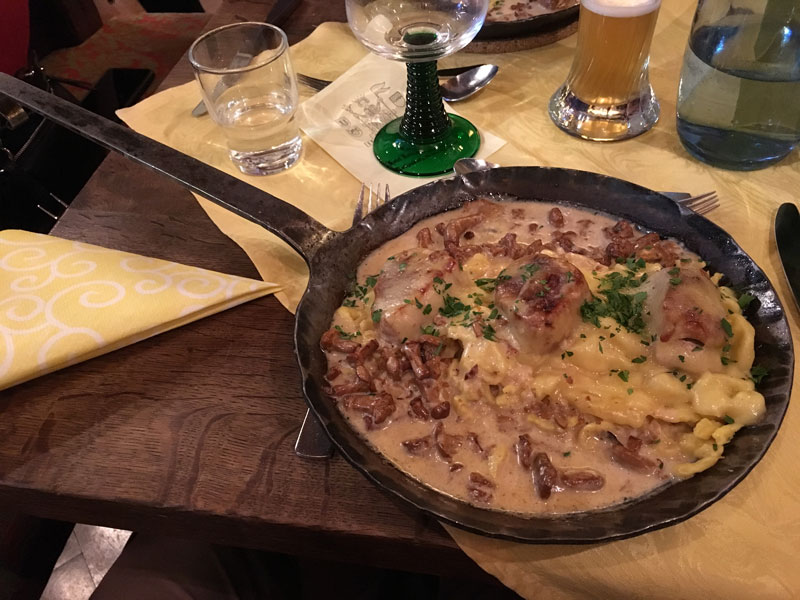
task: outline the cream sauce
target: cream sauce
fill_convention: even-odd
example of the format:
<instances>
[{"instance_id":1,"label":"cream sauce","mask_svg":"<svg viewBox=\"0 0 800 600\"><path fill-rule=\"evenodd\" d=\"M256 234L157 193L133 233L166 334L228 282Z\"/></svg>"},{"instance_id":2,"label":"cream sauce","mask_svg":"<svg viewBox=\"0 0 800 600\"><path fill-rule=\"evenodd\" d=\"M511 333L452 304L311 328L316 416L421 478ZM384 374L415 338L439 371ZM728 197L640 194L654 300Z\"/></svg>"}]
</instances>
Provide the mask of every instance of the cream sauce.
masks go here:
<instances>
[{"instance_id":1,"label":"cream sauce","mask_svg":"<svg viewBox=\"0 0 800 600\"><path fill-rule=\"evenodd\" d=\"M507 320L493 312L493 293L475 285L477 279L498 277L515 259L486 251L464 257L448 272L438 225L477 211L473 204L429 219L371 253L358 268L358 282L367 282L337 313L332 324L350 341L364 346L373 338L380 349L364 363L374 392L391 395L395 411L381 422L349 403L347 392L338 394L340 411L361 435L399 469L440 492L487 508L526 514L562 514L606 507L644 495L675 479L675 466L695 461L700 443L692 437L692 429L702 416L692 411L692 378L657 363L648 332L632 333L611 320L603 320L600 327L583 320L575 308L569 331L554 350L541 356L523 352ZM604 266L595 260L609 243L608 230L617 223L606 216L561 205L562 224L548 217L554 206L545 203L506 202L478 207L483 217L459 234L461 246L495 244L508 233L517 234L516 243L526 245L542 241L544 255L568 260L572 266L567 281L582 274L593 293L601 278L621 265ZM403 360L403 343L416 341L413 335L398 336L415 328L425 328L430 363L443 359L433 393L410 369L395 377L385 376L390 351ZM535 455L544 453L559 474L549 494L539 493L539 479L516 453L521 436L526 436ZM334 390L357 379L354 356L324 345L330 366L329 378ZM437 401L450 403L446 418L421 418L409 405L419 397L429 413ZM603 477L600 489L571 489L566 483L574 473ZM640 470L611 455L626 444L633 448L634 460L646 464ZM448 311L447 296L471 307L457 316L443 317L439 308ZM575 254L552 242L568 231L571 243L587 254ZM433 244L420 249L417 234L428 229ZM680 248L675 260L700 262L696 256ZM464 326L466 316L481 312L479 326ZM638 274L661 269L659 264L647 264ZM454 438L438 438L444 450L437 448L435 432ZM455 350L460 345L460 357L449 360ZM444 340L431 355L437 339Z\"/></svg>"}]
</instances>

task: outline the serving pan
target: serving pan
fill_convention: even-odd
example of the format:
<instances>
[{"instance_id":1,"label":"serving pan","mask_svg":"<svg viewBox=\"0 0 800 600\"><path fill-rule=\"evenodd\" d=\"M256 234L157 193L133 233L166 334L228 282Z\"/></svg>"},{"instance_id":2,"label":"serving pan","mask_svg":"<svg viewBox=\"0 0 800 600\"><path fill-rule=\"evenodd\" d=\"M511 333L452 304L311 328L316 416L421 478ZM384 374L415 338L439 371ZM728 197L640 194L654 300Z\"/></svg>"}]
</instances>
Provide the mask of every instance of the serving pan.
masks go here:
<instances>
[{"instance_id":1,"label":"serving pan","mask_svg":"<svg viewBox=\"0 0 800 600\"><path fill-rule=\"evenodd\" d=\"M724 230L658 193L615 178L575 170L529 167L501 168L434 182L399 196L345 232L333 232L297 208L190 157L0 73L0 92L70 129L174 179L195 192L278 235L305 258L311 272L308 287L296 311L295 346L305 399L345 458L382 489L447 522L478 533L532 543L585 543L623 538L671 525L694 515L725 495L758 463L776 435L788 405L793 373L793 347L782 305L764 273ZM661 234L678 239L726 276L724 283L756 297L746 313L755 330L757 362L770 370L759 390L766 398L767 413L762 423L742 429L726 449L725 458L704 473L633 501L610 508L554 518L533 518L475 507L434 491L401 472L383 458L352 430L323 390L326 361L318 343L347 291L357 266L369 252L401 234L422 219L462 206L481 194L571 205L626 219Z\"/></svg>"},{"instance_id":2,"label":"serving pan","mask_svg":"<svg viewBox=\"0 0 800 600\"><path fill-rule=\"evenodd\" d=\"M515 38L548 32L560 29L578 19L579 11L579 2L572 6L551 12L512 21L485 21L475 38L476 40L482 41ZM504 0L510 2L515 0Z\"/></svg>"}]
</instances>

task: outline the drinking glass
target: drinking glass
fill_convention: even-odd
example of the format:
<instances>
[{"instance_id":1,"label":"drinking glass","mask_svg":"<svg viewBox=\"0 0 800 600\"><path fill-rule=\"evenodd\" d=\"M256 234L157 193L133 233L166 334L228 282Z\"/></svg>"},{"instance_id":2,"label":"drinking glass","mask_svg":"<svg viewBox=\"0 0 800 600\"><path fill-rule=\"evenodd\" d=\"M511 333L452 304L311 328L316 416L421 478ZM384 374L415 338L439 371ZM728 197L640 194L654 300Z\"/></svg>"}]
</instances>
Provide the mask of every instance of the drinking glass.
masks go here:
<instances>
[{"instance_id":1,"label":"drinking glass","mask_svg":"<svg viewBox=\"0 0 800 600\"><path fill-rule=\"evenodd\" d=\"M465 119L446 112L440 95L436 60L459 50L468 44L481 28L488 8L488 0L345 0L348 22L356 37L371 51L385 58L407 62L407 86L406 109L403 117L391 121L380 130L373 143L373 150L379 162L392 171L410 176L432 176L451 172L456 159L475 156L480 144L480 136L475 126Z\"/></svg>"},{"instance_id":2,"label":"drinking glass","mask_svg":"<svg viewBox=\"0 0 800 600\"><path fill-rule=\"evenodd\" d=\"M205 34L195 41L189 50L189 58L201 88L204 102L209 113L224 132L232 161L244 174L261 175L276 173L292 166L300 156L302 143L295 115L298 104L298 95L296 79L289 57L287 37L282 30L270 24L251 22L244 22L221 27Z\"/></svg>"},{"instance_id":3,"label":"drinking glass","mask_svg":"<svg viewBox=\"0 0 800 600\"><path fill-rule=\"evenodd\" d=\"M692 156L717 167L739 170L760 169L780 161L800 143L800 3L795 0L705 0L698 5L684 59L677 101L677 129L681 142Z\"/></svg>"},{"instance_id":4,"label":"drinking glass","mask_svg":"<svg viewBox=\"0 0 800 600\"><path fill-rule=\"evenodd\" d=\"M649 81L649 51L661 0L581 0L577 52L567 80L550 99L549 113L555 124L568 133L593 141L614 141L633 137L650 129L659 118L659 106Z\"/></svg>"}]
</instances>

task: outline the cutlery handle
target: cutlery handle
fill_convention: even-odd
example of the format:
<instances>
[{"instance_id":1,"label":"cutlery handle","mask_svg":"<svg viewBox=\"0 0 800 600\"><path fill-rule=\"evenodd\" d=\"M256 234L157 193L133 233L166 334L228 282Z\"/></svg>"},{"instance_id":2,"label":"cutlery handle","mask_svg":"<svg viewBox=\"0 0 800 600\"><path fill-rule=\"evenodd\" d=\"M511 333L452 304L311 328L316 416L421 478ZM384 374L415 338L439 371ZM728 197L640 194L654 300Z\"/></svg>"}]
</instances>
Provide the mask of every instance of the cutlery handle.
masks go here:
<instances>
[{"instance_id":1,"label":"cutlery handle","mask_svg":"<svg viewBox=\"0 0 800 600\"><path fill-rule=\"evenodd\" d=\"M308 262L322 241L335 234L320 223L294 206L213 167L76 105L32 86L6 74L0 73L0 95L6 95L25 107L85 138L89 139L134 161L171 178L190 190L227 209L265 228L286 242Z\"/></svg>"},{"instance_id":2,"label":"cutlery handle","mask_svg":"<svg viewBox=\"0 0 800 600\"><path fill-rule=\"evenodd\" d=\"M438 69L437 74L438 77L447 77L456 76L471 70L479 67L484 65L470 65L466 66Z\"/></svg>"},{"instance_id":3,"label":"cutlery handle","mask_svg":"<svg viewBox=\"0 0 800 600\"><path fill-rule=\"evenodd\" d=\"M311 411L307 410L304 420L294 446L295 453L302 458L315 459L325 459L329 458L333 455L334 449L332 442L323 428L319 421Z\"/></svg>"}]
</instances>

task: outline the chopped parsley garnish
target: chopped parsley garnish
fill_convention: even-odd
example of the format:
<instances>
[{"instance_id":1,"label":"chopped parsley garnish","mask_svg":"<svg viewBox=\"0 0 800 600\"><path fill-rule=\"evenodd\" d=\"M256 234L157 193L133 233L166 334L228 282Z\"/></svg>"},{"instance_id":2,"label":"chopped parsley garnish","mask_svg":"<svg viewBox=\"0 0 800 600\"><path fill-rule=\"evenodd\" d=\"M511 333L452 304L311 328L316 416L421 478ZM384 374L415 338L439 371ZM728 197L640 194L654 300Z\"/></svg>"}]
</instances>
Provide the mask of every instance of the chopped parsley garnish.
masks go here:
<instances>
[{"instance_id":1,"label":"chopped parsley garnish","mask_svg":"<svg viewBox=\"0 0 800 600\"><path fill-rule=\"evenodd\" d=\"M725 416L724 414L723 420L725 424L732 424L736 421L733 418L726 414Z\"/></svg>"},{"instance_id":2,"label":"chopped parsley garnish","mask_svg":"<svg viewBox=\"0 0 800 600\"><path fill-rule=\"evenodd\" d=\"M634 391L633 388L628 388L627 390L627 394L630 395L632 395Z\"/></svg>"},{"instance_id":3,"label":"chopped parsley garnish","mask_svg":"<svg viewBox=\"0 0 800 600\"><path fill-rule=\"evenodd\" d=\"M727 337L733 337L733 333L731 325L727 320L726 318L722 318L720 324Z\"/></svg>"},{"instance_id":4,"label":"chopped parsley garnish","mask_svg":"<svg viewBox=\"0 0 800 600\"><path fill-rule=\"evenodd\" d=\"M737 361L725 356L721 356L721 363L725 366L726 366L732 363L736 363Z\"/></svg>"},{"instance_id":5,"label":"chopped parsley garnish","mask_svg":"<svg viewBox=\"0 0 800 600\"><path fill-rule=\"evenodd\" d=\"M684 381L688 378L687 377L684 373L679 379L680 382L686 382Z\"/></svg>"},{"instance_id":6,"label":"chopped parsley garnish","mask_svg":"<svg viewBox=\"0 0 800 600\"><path fill-rule=\"evenodd\" d=\"M668 272L671 276L676 277L680 274L680 269L677 267L676 267L669 269Z\"/></svg>"},{"instance_id":7,"label":"chopped parsley garnish","mask_svg":"<svg viewBox=\"0 0 800 600\"><path fill-rule=\"evenodd\" d=\"M349 333L343 330L341 326L337 325L333 328L339 333L340 338L347 340L351 340L356 337L361 336L361 332L357 331L353 333Z\"/></svg>"},{"instance_id":8,"label":"chopped parsley garnish","mask_svg":"<svg viewBox=\"0 0 800 600\"><path fill-rule=\"evenodd\" d=\"M683 282L681 278L674 277L669 279L669 281L671 285L676 286Z\"/></svg>"},{"instance_id":9,"label":"chopped parsley garnish","mask_svg":"<svg viewBox=\"0 0 800 600\"><path fill-rule=\"evenodd\" d=\"M681 363L683 363L685 362L685 358L684 355L678 355L678 359L679 359Z\"/></svg>"},{"instance_id":10,"label":"chopped parsley garnish","mask_svg":"<svg viewBox=\"0 0 800 600\"><path fill-rule=\"evenodd\" d=\"M366 278L365 286L358 284L357 280L353 280L353 288L351 292L344 300L342 304L347 307L356 307L356 301L360 301L366 304L367 302L367 297L371 288L374 287L377 282L378 275L373 275Z\"/></svg>"},{"instance_id":11,"label":"chopped parsley garnish","mask_svg":"<svg viewBox=\"0 0 800 600\"><path fill-rule=\"evenodd\" d=\"M760 365L756 365L751 368L750 373L751 378L755 384L759 384L770 372L764 367Z\"/></svg>"},{"instance_id":12,"label":"chopped parsley garnish","mask_svg":"<svg viewBox=\"0 0 800 600\"><path fill-rule=\"evenodd\" d=\"M606 297L602 299L596 296L590 301L585 302L581 307L581 314L584 321L590 322L600 328L599 317L611 317L632 332L639 333L644 329L645 325L642 315L642 305L647 296L645 292L638 292L632 295L624 294L617 291L607 290L609 291L599 290Z\"/></svg>"},{"instance_id":13,"label":"chopped parsley garnish","mask_svg":"<svg viewBox=\"0 0 800 600\"><path fill-rule=\"evenodd\" d=\"M571 451L566 451L565 453L564 451L562 455L565 457L569 457L571 455Z\"/></svg>"},{"instance_id":14,"label":"chopped parsley garnish","mask_svg":"<svg viewBox=\"0 0 800 600\"><path fill-rule=\"evenodd\" d=\"M697 352L703 350L703 347L701 346L696 346L692 348L692 352Z\"/></svg>"},{"instance_id":15,"label":"chopped parsley garnish","mask_svg":"<svg viewBox=\"0 0 800 600\"><path fill-rule=\"evenodd\" d=\"M598 342L598 347L599 351L601 354L604 353L602 343Z\"/></svg>"},{"instance_id":16,"label":"chopped parsley garnish","mask_svg":"<svg viewBox=\"0 0 800 600\"><path fill-rule=\"evenodd\" d=\"M622 370L617 373L618 377L624 381L624 382L628 382L629 378L629 371L627 370Z\"/></svg>"},{"instance_id":17,"label":"chopped parsley garnish","mask_svg":"<svg viewBox=\"0 0 800 600\"><path fill-rule=\"evenodd\" d=\"M444 303L443 306L439 308L439 314L448 318L453 318L464 315L468 316L472 306L465 304L458 298L445 293L442 295Z\"/></svg>"},{"instance_id":18,"label":"chopped parsley garnish","mask_svg":"<svg viewBox=\"0 0 800 600\"><path fill-rule=\"evenodd\" d=\"M373 311L372 312L372 321L375 323L379 323L381 319L382 315L382 309L377 309Z\"/></svg>"},{"instance_id":19,"label":"chopped parsley garnish","mask_svg":"<svg viewBox=\"0 0 800 600\"><path fill-rule=\"evenodd\" d=\"M643 316L643 303L647 296L646 292L634 292L648 276L645 272L639 278L631 269L624 273L612 272L599 279L598 296L593 296L591 301L584 302L581 308L581 314L584 321L590 322L599 327L599 317L611 317L631 332L640 333L645 327Z\"/></svg>"},{"instance_id":20,"label":"chopped parsley garnish","mask_svg":"<svg viewBox=\"0 0 800 600\"><path fill-rule=\"evenodd\" d=\"M581 333L579 337L583 339L585 339L587 336L585 334Z\"/></svg>"},{"instance_id":21,"label":"chopped parsley garnish","mask_svg":"<svg viewBox=\"0 0 800 600\"><path fill-rule=\"evenodd\" d=\"M423 305L415 296L414 301L417 308L422 309L423 307Z\"/></svg>"},{"instance_id":22,"label":"chopped parsley garnish","mask_svg":"<svg viewBox=\"0 0 800 600\"><path fill-rule=\"evenodd\" d=\"M625 259L619 258L615 259L618 264L625 264L626 268L631 271L635 272L644 268L646 264L643 258L635 258L633 255Z\"/></svg>"},{"instance_id":23,"label":"chopped parsley garnish","mask_svg":"<svg viewBox=\"0 0 800 600\"><path fill-rule=\"evenodd\" d=\"M438 356L441 352L443 348L443 343L440 342L434 352L434 356Z\"/></svg>"},{"instance_id":24,"label":"chopped parsley garnish","mask_svg":"<svg viewBox=\"0 0 800 600\"><path fill-rule=\"evenodd\" d=\"M398 268L399 272L403 272L407 267L407 263L403 262L398 264Z\"/></svg>"},{"instance_id":25,"label":"chopped parsley garnish","mask_svg":"<svg viewBox=\"0 0 800 600\"><path fill-rule=\"evenodd\" d=\"M570 283L573 279L573 275L572 271L568 271L566 274L566 282Z\"/></svg>"},{"instance_id":26,"label":"chopped parsley garnish","mask_svg":"<svg viewBox=\"0 0 800 600\"><path fill-rule=\"evenodd\" d=\"M520 270L521 276L523 283L534 276L532 275L539 270L540 266L536 264L530 263L521 266L519 270Z\"/></svg>"},{"instance_id":27,"label":"chopped parsley garnish","mask_svg":"<svg viewBox=\"0 0 800 600\"><path fill-rule=\"evenodd\" d=\"M499 312L497 308L493 307L487 318L487 320L493 320L499 318Z\"/></svg>"},{"instance_id":28,"label":"chopped parsley garnish","mask_svg":"<svg viewBox=\"0 0 800 600\"><path fill-rule=\"evenodd\" d=\"M632 363L639 364L646 362L647 358L646 356L642 355L638 357L631 360Z\"/></svg>"},{"instance_id":29,"label":"chopped parsley garnish","mask_svg":"<svg viewBox=\"0 0 800 600\"><path fill-rule=\"evenodd\" d=\"M739 305L742 310L745 310L755 298L755 297L748 293L744 293L739 297L738 302Z\"/></svg>"},{"instance_id":30,"label":"chopped parsley garnish","mask_svg":"<svg viewBox=\"0 0 800 600\"><path fill-rule=\"evenodd\" d=\"M423 315L428 315L432 311L432 307L431 304L426 304L424 308L422 310Z\"/></svg>"},{"instance_id":31,"label":"chopped parsley garnish","mask_svg":"<svg viewBox=\"0 0 800 600\"><path fill-rule=\"evenodd\" d=\"M505 269L503 269L496 278L481 278L475 281L475 285L487 292L491 292L494 291L498 283L509 280L513 277L505 273Z\"/></svg>"},{"instance_id":32,"label":"chopped parsley garnish","mask_svg":"<svg viewBox=\"0 0 800 600\"><path fill-rule=\"evenodd\" d=\"M484 338L490 341L495 341L495 336L496 332L492 326L488 324L482 326L482 334Z\"/></svg>"},{"instance_id":33,"label":"chopped parsley garnish","mask_svg":"<svg viewBox=\"0 0 800 600\"><path fill-rule=\"evenodd\" d=\"M717 443L713 443L712 446L713 450L716 451L718 450L718 446Z\"/></svg>"},{"instance_id":34,"label":"chopped parsley garnish","mask_svg":"<svg viewBox=\"0 0 800 600\"><path fill-rule=\"evenodd\" d=\"M438 330L433 327L435 326L431 325L426 325L428 326L422 327L420 328L422 333L426 335L438 336L439 334Z\"/></svg>"}]
</instances>

